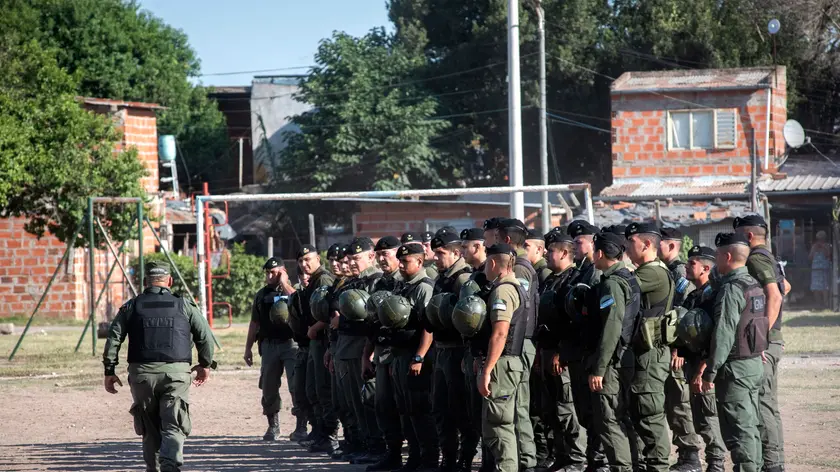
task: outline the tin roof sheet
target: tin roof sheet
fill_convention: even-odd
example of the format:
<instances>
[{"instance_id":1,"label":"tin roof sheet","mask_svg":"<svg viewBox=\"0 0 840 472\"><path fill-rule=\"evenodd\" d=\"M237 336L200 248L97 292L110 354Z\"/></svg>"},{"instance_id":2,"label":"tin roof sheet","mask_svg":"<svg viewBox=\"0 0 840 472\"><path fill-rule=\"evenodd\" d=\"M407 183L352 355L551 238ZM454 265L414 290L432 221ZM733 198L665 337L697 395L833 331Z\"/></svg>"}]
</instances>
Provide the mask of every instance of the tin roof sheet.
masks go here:
<instances>
[{"instance_id":1,"label":"tin roof sheet","mask_svg":"<svg viewBox=\"0 0 840 472\"><path fill-rule=\"evenodd\" d=\"M612 92L639 92L649 90L667 89L672 90L683 89L687 90L717 88L749 87L762 88L771 84L773 68L761 67L763 68L703 69L697 69L641 72L633 71L622 74L611 86Z\"/></svg>"},{"instance_id":2,"label":"tin roof sheet","mask_svg":"<svg viewBox=\"0 0 840 472\"><path fill-rule=\"evenodd\" d=\"M745 193L749 181L748 177L716 176L707 177L681 178L644 178L616 179L611 186L606 188L599 194L603 197L651 197L725 195Z\"/></svg>"}]
</instances>

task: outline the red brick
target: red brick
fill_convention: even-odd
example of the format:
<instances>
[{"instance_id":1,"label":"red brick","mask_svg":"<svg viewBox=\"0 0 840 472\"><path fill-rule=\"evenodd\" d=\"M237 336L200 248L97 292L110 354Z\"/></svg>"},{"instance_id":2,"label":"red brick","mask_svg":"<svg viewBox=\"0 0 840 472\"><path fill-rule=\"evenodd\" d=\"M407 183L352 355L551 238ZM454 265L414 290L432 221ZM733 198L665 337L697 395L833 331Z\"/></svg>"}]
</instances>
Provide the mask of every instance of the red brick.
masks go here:
<instances>
[{"instance_id":1,"label":"red brick","mask_svg":"<svg viewBox=\"0 0 840 472\"><path fill-rule=\"evenodd\" d=\"M700 166L689 166L688 169L688 173L693 175L697 175L700 174L701 170Z\"/></svg>"},{"instance_id":2,"label":"red brick","mask_svg":"<svg viewBox=\"0 0 840 472\"><path fill-rule=\"evenodd\" d=\"M641 175L642 172L642 168L637 166L635 166L630 168L630 175L632 176L636 176Z\"/></svg>"},{"instance_id":3,"label":"red brick","mask_svg":"<svg viewBox=\"0 0 840 472\"><path fill-rule=\"evenodd\" d=\"M649 176L656 175L657 173L657 168L653 166L649 166L651 167L645 167L644 170L644 174L645 176Z\"/></svg>"},{"instance_id":4,"label":"red brick","mask_svg":"<svg viewBox=\"0 0 840 472\"><path fill-rule=\"evenodd\" d=\"M681 166L675 166L677 167L672 167L672 171L674 175L685 175L686 173L686 168Z\"/></svg>"},{"instance_id":5,"label":"red brick","mask_svg":"<svg viewBox=\"0 0 840 472\"><path fill-rule=\"evenodd\" d=\"M655 145L653 144L645 144L642 149L643 151L648 152L653 152L655 149Z\"/></svg>"},{"instance_id":6,"label":"red brick","mask_svg":"<svg viewBox=\"0 0 840 472\"><path fill-rule=\"evenodd\" d=\"M628 151L637 153L641 151L642 149L641 145L637 144L632 144L628 146Z\"/></svg>"},{"instance_id":7,"label":"red brick","mask_svg":"<svg viewBox=\"0 0 840 472\"><path fill-rule=\"evenodd\" d=\"M712 175L715 171L715 167L713 166L702 166L702 173L706 175Z\"/></svg>"},{"instance_id":8,"label":"red brick","mask_svg":"<svg viewBox=\"0 0 840 472\"><path fill-rule=\"evenodd\" d=\"M627 168L625 167L613 167L613 177L625 177L627 174Z\"/></svg>"}]
</instances>

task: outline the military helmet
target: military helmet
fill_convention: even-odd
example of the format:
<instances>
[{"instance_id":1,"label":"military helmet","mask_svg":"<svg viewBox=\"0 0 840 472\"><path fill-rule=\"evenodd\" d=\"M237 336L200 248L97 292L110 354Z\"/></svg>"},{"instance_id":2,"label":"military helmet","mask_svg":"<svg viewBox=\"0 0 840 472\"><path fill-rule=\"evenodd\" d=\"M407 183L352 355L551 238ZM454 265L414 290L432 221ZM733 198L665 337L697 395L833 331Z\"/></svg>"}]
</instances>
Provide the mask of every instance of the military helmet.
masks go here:
<instances>
[{"instance_id":1,"label":"military helmet","mask_svg":"<svg viewBox=\"0 0 840 472\"><path fill-rule=\"evenodd\" d=\"M368 320L375 319L378 317L378 309L381 304L387 297L391 295L391 292L384 290L380 290L371 294L367 301L366 305L366 309Z\"/></svg>"},{"instance_id":2,"label":"military helmet","mask_svg":"<svg viewBox=\"0 0 840 472\"><path fill-rule=\"evenodd\" d=\"M463 299L469 297L469 296L478 294L481 290L481 286L475 278L471 277L461 287L459 295L459 299Z\"/></svg>"},{"instance_id":3,"label":"military helmet","mask_svg":"<svg viewBox=\"0 0 840 472\"><path fill-rule=\"evenodd\" d=\"M269 313L270 320L277 325L285 325L289 323L290 312L288 302L288 297L280 297L271 307Z\"/></svg>"},{"instance_id":4,"label":"military helmet","mask_svg":"<svg viewBox=\"0 0 840 472\"><path fill-rule=\"evenodd\" d=\"M472 337L479 333L486 321L487 315L487 308L484 300L474 295L460 299L453 309L452 316L452 324L459 333L466 337Z\"/></svg>"},{"instance_id":5,"label":"military helmet","mask_svg":"<svg viewBox=\"0 0 840 472\"><path fill-rule=\"evenodd\" d=\"M361 321L367 319L367 313L366 306L367 302L370 297L369 293L360 289L350 289L341 293L338 300L339 306L339 311L346 319L353 321Z\"/></svg>"},{"instance_id":6,"label":"military helmet","mask_svg":"<svg viewBox=\"0 0 840 472\"><path fill-rule=\"evenodd\" d=\"M437 330L442 330L443 328L439 316L440 309L444 302L444 297L449 293L442 292L432 296L428 304L425 309L425 317L433 328Z\"/></svg>"},{"instance_id":7,"label":"military helmet","mask_svg":"<svg viewBox=\"0 0 840 472\"><path fill-rule=\"evenodd\" d=\"M320 322L329 323L331 318L329 296L328 298L329 291L329 287L325 286L321 286L314 291L310 299L310 306L312 315L314 319Z\"/></svg>"},{"instance_id":8,"label":"military helmet","mask_svg":"<svg viewBox=\"0 0 840 472\"><path fill-rule=\"evenodd\" d=\"M575 322L582 322L585 313L587 297L590 287L585 284L579 283L572 287L567 294L564 302L567 315Z\"/></svg>"},{"instance_id":9,"label":"military helmet","mask_svg":"<svg viewBox=\"0 0 840 472\"><path fill-rule=\"evenodd\" d=\"M676 333L679 340L692 352L699 353L709 348L710 341L714 330L714 321L705 310L697 307L686 312L679 321L676 327Z\"/></svg>"},{"instance_id":10,"label":"military helmet","mask_svg":"<svg viewBox=\"0 0 840 472\"><path fill-rule=\"evenodd\" d=\"M454 329L452 322L452 314L454 307L458 300L458 296L454 293L444 292L433 296L426 308L426 317L435 329L450 330Z\"/></svg>"},{"instance_id":11,"label":"military helmet","mask_svg":"<svg viewBox=\"0 0 840 472\"><path fill-rule=\"evenodd\" d=\"M407 326L411 314L412 306L411 302L403 296L391 294L380 304L378 311L378 317L382 325L387 328L398 329L402 329Z\"/></svg>"}]
</instances>

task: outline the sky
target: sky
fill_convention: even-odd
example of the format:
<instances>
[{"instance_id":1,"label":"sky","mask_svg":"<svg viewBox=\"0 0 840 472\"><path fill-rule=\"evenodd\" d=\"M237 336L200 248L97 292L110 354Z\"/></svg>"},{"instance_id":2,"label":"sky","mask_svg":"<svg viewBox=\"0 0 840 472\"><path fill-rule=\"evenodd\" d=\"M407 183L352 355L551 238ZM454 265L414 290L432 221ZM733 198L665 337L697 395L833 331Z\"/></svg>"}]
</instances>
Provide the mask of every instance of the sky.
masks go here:
<instances>
[{"instance_id":1,"label":"sky","mask_svg":"<svg viewBox=\"0 0 840 472\"><path fill-rule=\"evenodd\" d=\"M390 27L384 0L141 0L140 5L171 26L183 30L201 61L202 74L213 74L270 69L290 68L311 65L320 40L331 36L332 32L337 30L358 36L377 26ZM306 73L306 68L228 75L206 75L198 79L205 85L250 85L254 75Z\"/></svg>"}]
</instances>

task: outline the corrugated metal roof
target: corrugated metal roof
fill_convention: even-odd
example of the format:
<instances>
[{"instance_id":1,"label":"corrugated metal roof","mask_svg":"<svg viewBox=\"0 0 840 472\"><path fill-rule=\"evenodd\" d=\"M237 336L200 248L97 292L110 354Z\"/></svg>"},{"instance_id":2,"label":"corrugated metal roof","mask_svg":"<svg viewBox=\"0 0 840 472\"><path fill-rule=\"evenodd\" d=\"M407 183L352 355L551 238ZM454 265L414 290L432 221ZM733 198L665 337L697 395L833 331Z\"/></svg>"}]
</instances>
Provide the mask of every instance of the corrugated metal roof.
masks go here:
<instances>
[{"instance_id":1,"label":"corrugated metal roof","mask_svg":"<svg viewBox=\"0 0 840 472\"><path fill-rule=\"evenodd\" d=\"M625 92L666 89L674 90L683 89L687 90L717 88L748 87L762 88L770 85L774 68L706 69L673 70L667 71L627 72L621 75L611 86L611 90L618 93Z\"/></svg>"},{"instance_id":2,"label":"corrugated metal roof","mask_svg":"<svg viewBox=\"0 0 840 472\"><path fill-rule=\"evenodd\" d=\"M158 104L142 102L117 100L89 97L78 97L83 103L96 106L113 106L121 108L135 108L157 110L163 110L168 108Z\"/></svg>"},{"instance_id":3,"label":"corrugated metal roof","mask_svg":"<svg viewBox=\"0 0 840 472\"><path fill-rule=\"evenodd\" d=\"M660 212L663 225L673 227L701 225L716 223L747 214L750 210L748 202L726 200L719 202L677 202L660 205ZM628 224L632 222L655 220L655 206L653 202L637 202L614 205L609 204L596 206L594 213L597 226L604 226L612 224Z\"/></svg>"},{"instance_id":4,"label":"corrugated metal roof","mask_svg":"<svg viewBox=\"0 0 840 472\"><path fill-rule=\"evenodd\" d=\"M703 195L728 195L745 193L749 179L745 177L724 177L713 176L709 177L681 178L648 178L616 179L611 186L602 190L600 197L657 197Z\"/></svg>"},{"instance_id":5,"label":"corrugated metal roof","mask_svg":"<svg viewBox=\"0 0 840 472\"><path fill-rule=\"evenodd\" d=\"M764 180L760 182L758 186L760 191L770 193L788 191L803 191L832 190L836 189L840 192L840 177L820 175L816 174L789 176L787 178L778 180Z\"/></svg>"}]
</instances>

